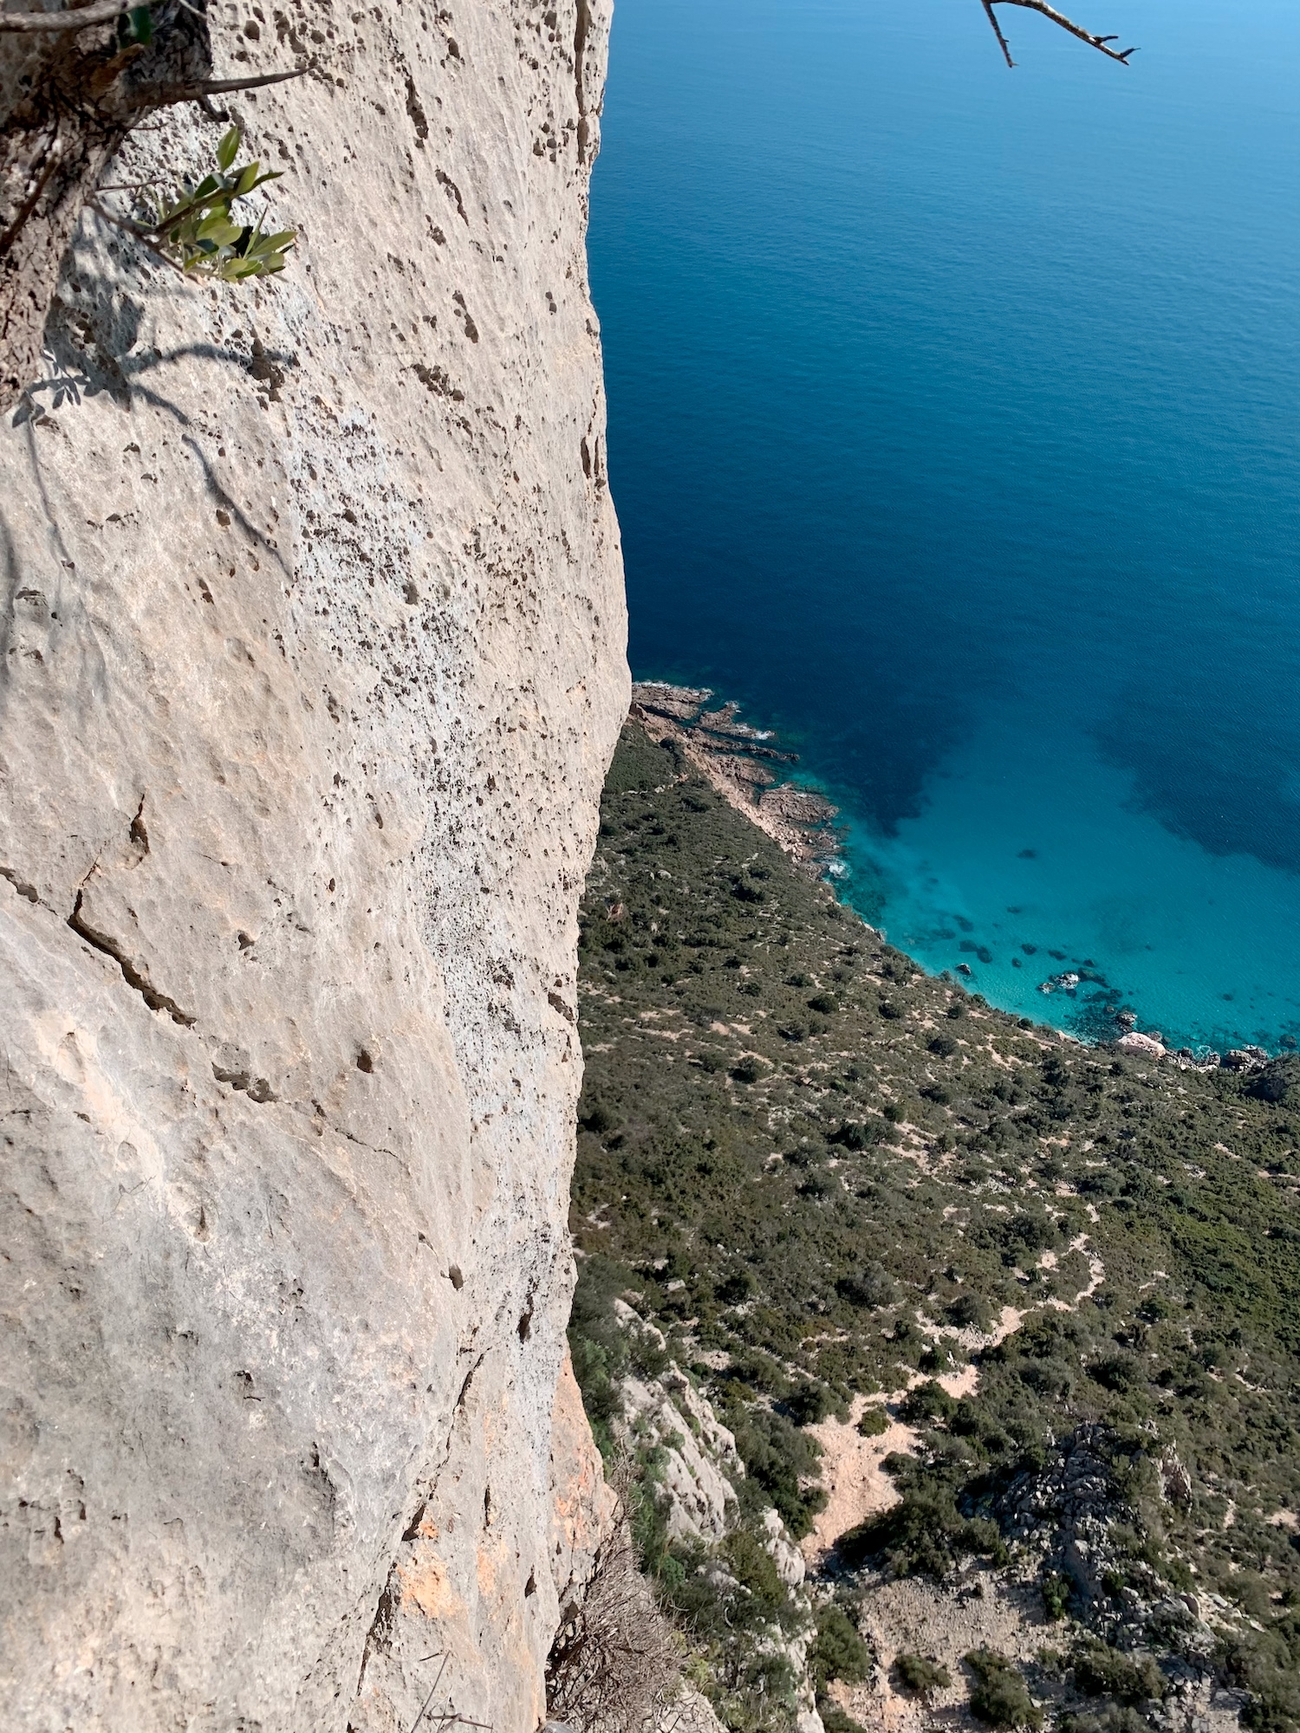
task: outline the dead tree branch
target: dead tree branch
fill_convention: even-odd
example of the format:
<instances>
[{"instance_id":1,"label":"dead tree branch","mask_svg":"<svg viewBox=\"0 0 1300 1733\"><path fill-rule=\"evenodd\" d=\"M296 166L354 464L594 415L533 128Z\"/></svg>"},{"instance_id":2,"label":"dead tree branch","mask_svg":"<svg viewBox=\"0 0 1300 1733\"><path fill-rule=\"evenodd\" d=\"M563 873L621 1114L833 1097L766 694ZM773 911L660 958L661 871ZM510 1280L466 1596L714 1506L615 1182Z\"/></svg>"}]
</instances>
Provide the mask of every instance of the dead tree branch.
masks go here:
<instances>
[{"instance_id":1,"label":"dead tree branch","mask_svg":"<svg viewBox=\"0 0 1300 1733\"><path fill-rule=\"evenodd\" d=\"M0 32L28 33L77 31L96 24L111 22L120 16L139 7L142 0L100 0L99 4L75 6L62 12L0 13Z\"/></svg>"},{"instance_id":2,"label":"dead tree branch","mask_svg":"<svg viewBox=\"0 0 1300 1733\"><path fill-rule=\"evenodd\" d=\"M982 0L983 7L1009 67L1015 66L1008 43L993 8L998 4L1016 5L1039 12L1065 31L1119 63L1127 65L1129 58L1136 50L1132 47L1117 51L1109 45L1119 38L1112 35L1103 36L1091 34L1043 0Z\"/></svg>"}]
</instances>

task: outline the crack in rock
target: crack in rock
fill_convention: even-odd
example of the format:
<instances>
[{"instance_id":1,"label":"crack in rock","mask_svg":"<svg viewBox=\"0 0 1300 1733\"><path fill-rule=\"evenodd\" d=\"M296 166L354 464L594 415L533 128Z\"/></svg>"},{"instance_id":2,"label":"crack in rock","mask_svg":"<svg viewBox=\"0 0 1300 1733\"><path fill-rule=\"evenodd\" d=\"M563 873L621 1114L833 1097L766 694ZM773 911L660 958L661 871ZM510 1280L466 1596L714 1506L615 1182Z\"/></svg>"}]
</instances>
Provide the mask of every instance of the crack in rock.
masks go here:
<instances>
[{"instance_id":1,"label":"crack in rock","mask_svg":"<svg viewBox=\"0 0 1300 1733\"><path fill-rule=\"evenodd\" d=\"M152 1011L166 1011L180 1026L193 1027L197 1017L184 1013L173 999L155 989L145 973L135 966L124 954L112 938L91 928L82 915L83 894L79 889L73 911L67 921L68 926L87 943L111 958L117 963L125 981L138 992Z\"/></svg>"}]
</instances>

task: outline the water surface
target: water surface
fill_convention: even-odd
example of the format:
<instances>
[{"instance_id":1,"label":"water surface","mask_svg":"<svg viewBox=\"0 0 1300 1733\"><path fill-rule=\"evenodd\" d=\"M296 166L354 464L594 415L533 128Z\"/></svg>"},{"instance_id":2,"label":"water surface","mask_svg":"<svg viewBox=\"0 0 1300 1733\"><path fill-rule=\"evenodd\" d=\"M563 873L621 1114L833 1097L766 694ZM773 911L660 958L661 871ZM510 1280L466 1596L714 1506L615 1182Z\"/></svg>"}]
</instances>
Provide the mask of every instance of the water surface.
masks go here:
<instances>
[{"instance_id":1,"label":"water surface","mask_svg":"<svg viewBox=\"0 0 1300 1733\"><path fill-rule=\"evenodd\" d=\"M625 536L635 674L707 682L784 735L851 819L849 895L931 969L957 968L993 1002L1085 1029L1117 1002L1177 1043L1226 1045L1300 1037L1300 271L1300 25L1290 4L1259 0L1226 14L1206 0L1081 0L1088 23L1142 45L1129 69L1116 66L1026 12L1002 9L1020 65L1007 71L975 0L619 0L591 234L593 282L607 350L611 478ZM1042 980L1080 967L1100 980L1044 997Z\"/></svg>"}]
</instances>

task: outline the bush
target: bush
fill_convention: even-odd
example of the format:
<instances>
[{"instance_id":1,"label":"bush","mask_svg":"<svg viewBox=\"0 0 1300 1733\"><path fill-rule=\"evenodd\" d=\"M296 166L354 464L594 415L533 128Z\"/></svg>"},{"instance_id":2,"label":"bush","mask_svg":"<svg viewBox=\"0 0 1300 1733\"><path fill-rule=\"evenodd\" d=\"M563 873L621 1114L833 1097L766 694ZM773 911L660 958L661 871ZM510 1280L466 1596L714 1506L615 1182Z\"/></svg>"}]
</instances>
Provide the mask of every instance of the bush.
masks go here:
<instances>
[{"instance_id":1,"label":"bush","mask_svg":"<svg viewBox=\"0 0 1300 1733\"><path fill-rule=\"evenodd\" d=\"M907 1393L899 1409L899 1417L908 1425L924 1424L935 1419L947 1419L956 1409L957 1403L935 1380L928 1380Z\"/></svg>"},{"instance_id":2,"label":"bush","mask_svg":"<svg viewBox=\"0 0 1300 1733\"><path fill-rule=\"evenodd\" d=\"M653 1593L639 1570L625 1502L621 1501L610 1537L600 1550L581 1605L567 1609L546 1665L547 1699L550 1718L583 1728L585 1733L614 1733L658 1719L680 1679L679 1647L673 1632L656 1605ZM629 1483L626 1471L615 1482L625 1492Z\"/></svg>"},{"instance_id":3,"label":"bush","mask_svg":"<svg viewBox=\"0 0 1300 1733\"><path fill-rule=\"evenodd\" d=\"M905 1690L916 1693L927 1694L935 1690L949 1688L953 1682L948 1669L933 1659L910 1653L900 1653L895 1659L893 1671L898 1682Z\"/></svg>"},{"instance_id":4,"label":"bush","mask_svg":"<svg viewBox=\"0 0 1300 1733\"><path fill-rule=\"evenodd\" d=\"M1131 1356L1116 1353L1104 1356L1086 1367L1088 1376L1111 1392L1118 1393L1131 1389L1140 1379L1140 1369Z\"/></svg>"},{"instance_id":5,"label":"bush","mask_svg":"<svg viewBox=\"0 0 1300 1733\"><path fill-rule=\"evenodd\" d=\"M742 1269L731 1272L723 1279L715 1290L716 1298L725 1305L737 1305L748 1299L753 1290L753 1281L748 1271Z\"/></svg>"},{"instance_id":6,"label":"bush","mask_svg":"<svg viewBox=\"0 0 1300 1733\"><path fill-rule=\"evenodd\" d=\"M1145 1719L1129 1707L1110 1704L1098 1715L1068 1714L1062 1717L1058 1725L1061 1733L1150 1733L1149 1725Z\"/></svg>"},{"instance_id":7,"label":"bush","mask_svg":"<svg viewBox=\"0 0 1300 1733\"><path fill-rule=\"evenodd\" d=\"M806 1379L796 1386L782 1404L792 1420L800 1427L818 1424L831 1410L834 1402L823 1384Z\"/></svg>"},{"instance_id":8,"label":"bush","mask_svg":"<svg viewBox=\"0 0 1300 1733\"><path fill-rule=\"evenodd\" d=\"M1058 1622L1067 1616L1071 1589L1070 1581L1067 1577L1053 1573L1048 1573L1043 1578L1040 1584L1046 1618L1052 1622Z\"/></svg>"},{"instance_id":9,"label":"bush","mask_svg":"<svg viewBox=\"0 0 1300 1733\"><path fill-rule=\"evenodd\" d=\"M829 1697L818 1697L816 1706L820 1715L825 1733L866 1733L865 1729Z\"/></svg>"},{"instance_id":10,"label":"bush","mask_svg":"<svg viewBox=\"0 0 1300 1733\"><path fill-rule=\"evenodd\" d=\"M855 1151L864 1151L872 1147L876 1141L873 1131L866 1125L860 1122L847 1121L831 1137L829 1141Z\"/></svg>"},{"instance_id":11,"label":"bush","mask_svg":"<svg viewBox=\"0 0 1300 1733\"><path fill-rule=\"evenodd\" d=\"M1104 1644L1095 1644L1079 1651L1073 1658L1073 1676L1076 1687L1085 1695L1111 1697L1125 1704L1133 1705L1150 1700L1162 1700L1168 1691L1167 1682L1150 1656L1132 1657Z\"/></svg>"},{"instance_id":12,"label":"bush","mask_svg":"<svg viewBox=\"0 0 1300 1733\"><path fill-rule=\"evenodd\" d=\"M614 1129L616 1122L608 1110L598 1103L591 1103L584 1109L579 1109L578 1120L579 1127L596 1136L600 1136Z\"/></svg>"},{"instance_id":13,"label":"bush","mask_svg":"<svg viewBox=\"0 0 1300 1733\"><path fill-rule=\"evenodd\" d=\"M767 1494L796 1541L812 1531L812 1516L826 1504L826 1494L819 1489L804 1490L803 1482L814 1479L822 1456L818 1444L783 1415L757 1407L732 1418L737 1448L749 1476Z\"/></svg>"},{"instance_id":14,"label":"bush","mask_svg":"<svg viewBox=\"0 0 1300 1733\"><path fill-rule=\"evenodd\" d=\"M879 1263L871 1263L859 1273L840 1277L836 1283L836 1290L840 1297L851 1305L867 1309L877 1309L893 1305L899 1297L898 1285Z\"/></svg>"},{"instance_id":15,"label":"bush","mask_svg":"<svg viewBox=\"0 0 1300 1733\"><path fill-rule=\"evenodd\" d=\"M729 1535L723 1545L724 1555L740 1585L747 1591L756 1614L768 1619L775 1617L786 1601L785 1590L773 1558L761 1541L747 1529L737 1528Z\"/></svg>"},{"instance_id":16,"label":"bush","mask_svg":"<svg viewBox=\"0 0 1300 1733\"><path fill-rule=\"evenodd\" d=\"M883 1404L871 1404L866 1408L857 1424L857 1431L864 1437L882 1436L887 1430L890 1424L889 1416Z\"/></svg>"},{"instance_id":17,"label":"bush","mask_svg":"<svg viewBox=\"0 0 1300 1733\"><path fill-rule=\"evenodd\" d=\"M841 1608L833 1604L818 1612L815 1638L809 1652L808 1663L810 1675L819 1693L828 1681L838 1679L850 1684L863 1682L869 1677L873 1663L872 1653L853 1622Z\"/></svg>"},{"instance_id":18,"label":"bush","mask_svg":"<svg viewBox=\"0 0 1300 1733\"><path fill-rule=\"evenodd\" d=\"M967 1654L963 1659L977 1679L969 1701L972 1714L987 1725L997 1728L1014 1728L1039 1725L1042 1719L1041 1712L1035 1708L1022 1673L1005 1657L985 1648Z\"/></svg>"},{"instance_id":19,"label":"bush","mask_svg":"<svg viewBox=\"0 0 1300 1733\"><path fill-rule=\"evenodd\" d=\"M949 1323L959 1328L973 1328L986 1331L989 1321L989 1313L987 1305L976 1293L964 1292L956 1297L945 1309L945 1315Z\"/></svg>"},{"instance_id":20,"label":"bush","mask_svg":"<svg viewBox=\"0 0 1300 1733\"><path fill-rule=\"evenodd\" d=\"M836 1544L841 1563L851 1570L876 1561L884 1564L897 1576L920 1574L941 1582L951 1573L960 1558L974 1554L1003 1557L1003 1548L997 1526L988 1520L963 1518L947 1493L930 1491L906 1493L898 1505L844 1533Z\"/></svg>"}]
</instances>

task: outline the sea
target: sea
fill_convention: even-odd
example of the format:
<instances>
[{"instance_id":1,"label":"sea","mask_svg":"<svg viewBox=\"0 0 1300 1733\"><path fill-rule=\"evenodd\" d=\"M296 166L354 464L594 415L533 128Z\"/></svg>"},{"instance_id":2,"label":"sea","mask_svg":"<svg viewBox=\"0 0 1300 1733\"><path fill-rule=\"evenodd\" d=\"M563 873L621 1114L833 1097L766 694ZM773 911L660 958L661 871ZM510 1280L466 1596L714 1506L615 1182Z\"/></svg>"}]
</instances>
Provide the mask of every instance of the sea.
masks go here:
<instances>
[{"instance_id":1,"label":"sea","mask_svg":"<svg viewBox=\"0 0 1300 1733\"><path fill-rule=\"evenodd\" d=\"M1007 68L978 0L618 0L589 241L608 374L610 479L625 544L633 674L711 687L800 754L799 775L835 800L847 833L841 892L894 943L998 1006L1097 1039L1128 1023L1193 1051L1300 1041L1300 20L1293 0L1070 0L1082 24L1138 51L1120 66L1020 6L998 8L1017 66Z\"/></svg>"}]
</instances>

